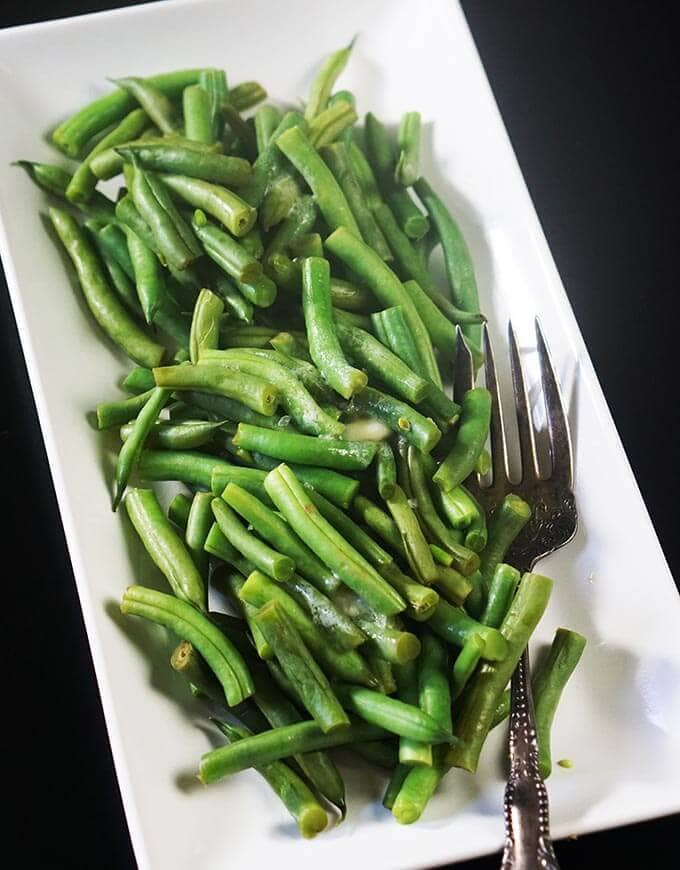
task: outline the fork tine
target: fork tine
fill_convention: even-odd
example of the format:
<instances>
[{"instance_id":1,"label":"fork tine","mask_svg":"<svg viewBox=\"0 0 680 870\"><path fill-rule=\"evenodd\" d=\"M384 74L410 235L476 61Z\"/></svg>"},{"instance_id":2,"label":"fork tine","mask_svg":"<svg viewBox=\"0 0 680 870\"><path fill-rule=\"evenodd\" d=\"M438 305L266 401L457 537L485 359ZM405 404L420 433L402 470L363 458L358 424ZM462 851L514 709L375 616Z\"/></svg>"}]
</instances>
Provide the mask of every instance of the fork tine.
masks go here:
<instances>
[{"instance_id":1,"label":"fork tine","mask_svg":"<svg viewBox=\"0 0 680 870\"><path fill-rule=\"evenodd\" d=\"M535 323L537 346L548 428L552 469L551 478L572 488L572 451L570 434L567 419L561 394L552 363L539 320L535 318Z\"/></svg>"},{"instance_id":2,"label":"fork tine","mask_svg":"<svg viewBox=\"0 0 680 870\"><path fill-rule=\"evenodd\" d=\"M508 480L508 472L507 449L503 421L502 408L494 359L487 324L484 323L482 330L485 377L486 387L491 394L492 401L491 414L490 441L492 464L492 486L498 488L507 484Z\"/></svg>"},{"instance_id":3,"label":"fork tine","mask_svg":"<svg viewBox=\"0 0 680 870\"><path fill-rule=\"evenodd\" d=\"M454 382L453 389L454 401L460 403L465 392L473 388L475 380L473 358L470 350L465 339L460 326L456 326L456 350L454 366Z\"/></svg>"},{"instance_id":4,"label":"fork tine","mask_svg":"<svg viewBox=\"0 0 680 870\"><path fill-rule=\"evenodd\" d=\"M536 455L535 440L530 407L526 390L517 340L511 322L509 322L508 330L511 366L517 421L521 463L521 480L540 477Z\"/></svg>"}]
</instances>

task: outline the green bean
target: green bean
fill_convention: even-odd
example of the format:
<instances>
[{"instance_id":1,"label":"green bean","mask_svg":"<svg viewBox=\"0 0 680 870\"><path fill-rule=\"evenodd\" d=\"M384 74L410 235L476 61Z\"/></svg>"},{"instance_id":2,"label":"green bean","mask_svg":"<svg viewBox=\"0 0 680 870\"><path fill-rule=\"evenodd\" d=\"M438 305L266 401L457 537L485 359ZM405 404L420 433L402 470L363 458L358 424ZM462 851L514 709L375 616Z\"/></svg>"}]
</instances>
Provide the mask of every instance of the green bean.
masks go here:
<instances>
[{"instance_id":1,"label":"green bean","mask_svg":"<svg viewBox=\"0 0 680 870\"><path fill-rule=\"evenodd\" d=\"M168 392L160 388L155 388L137 417L128 438L124 441L118 456L115 474L115 487L113 501L113 510L116 510L125 491L128 481L143 448L146 439L152 427L169 398Z\"/></svg>"},{"instance_id":2,"label":"green bean","mask_svg":"<svg viewBox=\"0 0 680 870\"><path fill-rule=\"evenodd\" d=\"M339 582L320 560L278 515L258 498L234 482L229 482L223 490L222 497L232 508L240 514L262 539L293 560L297 571L313 583L323 593L330 594L337 589Z\"/></svg>"},{"instance_id":3,"label":"green bean","mask_svg":"<svg viewBox=\"0 0 680 870\"><path fill-rule=\"evenodd\" d=\"M197 150L170 140L129 142L115 150L126 160L131 161L135 156L143 167L159 172L191 177L228 187L242 187L250 181L252 174L250 164L242 158L222 155L208 150Z\"/></svg>"},{"instance_id":4,"label":"green bean","mask_svg":"<svg viewBox=\"0 0 680 870\"><path fill-rule=\"evenodd\" d=\"M291 578L295 569L295 564L290 557L276 551L250 533L238 520L236 515L222 499L214 498L212 502L212 511L220 529L232 545L259 569L280 582Z\"/></svg>"},{"instance_id":5,"label":"green bean","mask_svg":"<svg viewBox=\"0 0 680 870\"><path fill-rule=\"evenodd\" d=\"M236 612L240 614L247 624L258 656L264 661L268 662L273 659L274 655L273 649L262 633L255 620L257 609L240 598L240 592L246 582L242 576L222 570L213 571L211 579L214 588L220 591L225 595ZM219 558L228 555L227 549L233 549L221 532L217 524L213 524L205 543L206 551ZM234 555L222 561L232 562L238 559L234 550ZM259 679L255 685L261 684Z\"/></svg>"},{"instance_id":6,"label":"green bean","mask_svg":"<svg viewBox=\"0 0 680 870\"><path fill-rule=\"evenodd\" d=\"M372 323L382 342L388 347L408 366L412 368L420 365L420 356L413 336L406 320L402 306L398 305L371 314Z\"/></svg>"},{"instance_id":7,"label":"green bean","mask_svg":"<svg viewBox=\"0 0 680 870\"><path fill-rule=\"evenodd\" d=\"M366 243L378 253L383 260L388 261L392 259L392 254L386 240L375 219L360 183L354 172L349 155L347 145L343 142L336 142L322 149L322 157L331 170L341 189L353 214L362 236Z\"/></svg>"},{"instance_id":8,"label":"green bean","mask_svg":"<svg viewBox=\"0 0 680 870\"><path fill-rule=\"evenodd\" d=\"M274 132L281 121L281 113L274 105L264 105L259 108L254 116L256 139L258 155L262 153L271 140Z\"/></svg>"},{"instance_id":9,"label":"green bean","mask_svg":"<svg viewBox=\"0 0 680 870\"><path fill-rule=\"evenodd\" d=\"M416 517L401 486L396 486L392 498L386 499L386 503L401 536L401 542L409 564L416 577L426 585L430 585L437 579L437 568L434 563L433 558Z\"/></svg>"},{"instance_id":10,"label":"green bean","mask_svg":"<svg viewBox=\"0 0 680 870\"><path fill-rule=\"evenodd\" d=\"M262 267L239 243L217 227L208 223L203 213L199 210L195 213L192 225L208 256L237 281L249 285L259 280L262 276ZM258 304L254 299L250 299L254 304Z\"/></svg>"},{"instance_id":11,"label":"green bean","mask_svg":"<svg viewBox=\"0 0 680 870\"><path fill-rule=\"evenodd\" d=\"M381 303L387 306L401 305L419 351L420 363L417 373L437 383L440 379L429 336L416 308L395 274L374 251L344 227L339 227L325 241L326 248L346 264L363 282L367 284Z\"/></svg>"},{"instance_id":12,"label":"green bean","mask_svg":"<svg viewBox=\"0 0 680 870\"><path fill-rule=\"evenodd\" d=\"M287 677L294 683L304 705L324 733L329 733L349 724L349 719L339 702L323 672L315 662L300 635L281 607L273 601L260 609L255 616L256 623L274 650L277 659Z\"/></svg>"},{"instance_id":13,"label":"green bean","mask_svg":"<svg viewBox=\"0 0 680 870\"><path fill-rule=\"evenodd\" d=\"M127 309L133 316L139 318L141 314L139 300L136 289L128 275L118 262L102 245L97 232L91 234L92 238L110 279L112 286ZM89 221L85 221L85 226L89 229ZM127 252L127 244L123 238L126 252Z\"/></svg>"},{"instance_id":14,"label":"green bean","mask_svg":"<svg viewBox=\"0 0 680 870\"><path fill-rule=\"evenodd\" d=\"M358 519L381 538L384 542L400 555L406 556L400 533L396 524L392 518L380 508L364 496L358 494L351 504Z\"/></svg>"},{"instance_id":15,"label":"green bean","mask_svg":"<svg viewBox=\"0 0 680 870\"><path fill-rule=\"evenodd\" d=\"M267 98L267 92L261 84L255 81L249 81L238 84L229 91L229 102L233 107L239 111L244 111L253 107Z\"/></svg>"},{"instance_id":16,"label":"green bean","mask_svg":"<svg viewBox=\"0 0 680 870\"><path fill-rule=\"evenodd\" d=\"M25 170L29 177L40 189L61 199L66 199L66 191L71 180L72 176L69 172L61 167L50 164L36 162L24 160L18 160L13 164Z\"/></svg>"},{"instance_id":17,"label":"green bean","mask_svg":"<svg viewBox=\"0 0 680 870\"><path fill-rule=\"evenodd\" d=\"M576 632L562 628L558 628L547 656L542 660L532 679L537 740L539 749L539 768L541 777L546 780L551 772L551 730L554 716L564 688L580 659L586 644L586 638Z\"/></svg>"},{"instance_id":18,"label":"green bean","mask_svg":"<svg viewBox=\"0 0 680 870\"><path fill-rule=\"evenodd\" d=\"M180 365L153 368L154 377L157 385L176 390L196 390L211 393L240 401L252 410L267 416L273 416L278 403L279 393L275 387L260 378L242 373L235 369L218 364L204 364L198 365Z\"/></svg>"},{"instance_id":19,"label":"green bean","mask_svg":"<svg viewBox=\"0 0 680 870\"><path fill-rule=\"evenodd\" d=\"M183 493L177 493L172 499L168 506L167 513L168 517L173 524L183 531L185 531L191 507L192 501L188 496Z\"/></svg>"},{"instance_id":20,"label":"green bean","mask_svg":"<svg viewBox=\"0 0 680 870\"><path fill-rule=\"evenodd\" d=\"M441 438L441 432L432 419L425 417L412 407L389 395L381 392L371 387L366 387L357 395L353 397L349 407L351 411L379 420L415 447L428 454Z\"/></svg>"},{"instance_id":21,"label":"green bean","mask_svg":"<svg viewBox=\"0 0 680 870\"><path fill-rule=\"evenodd\" d=\"M391 663L380 656L377 646L372 649L368 643L361 650L370 666L373 673L377 680L377 684L376 688L383 694L391 694L396 691L396 683Z\"/></svg>"},{"instance_id":22,"label":"green bean","mask_svg":"<svg viewBox=\"0 0 680 870\"><path fill-rule=\"evenodd\" d=\"M407 236L416 240L422 238L429 229L429 221L411 198L406 190L395 185L394 177L396 158L388 132L382 123L371 113L367 113L365 120L365 140L369 160L375 170L381 190Z\"/></svg>"},{"instance_id":23,"label":"green bean","mask_svg":"<svg viewBox=\"0 0 680 870\"><path fill-rule=\"evenodd\" d=\"M213 144L215 140L215 133L209 93L199 84L187 86L182 93L182 100L185 134L188 139L205 144Z\"/></svg>"},{"instance_id":24,"label":"green bean","mask_svg":"<svg viewBox=\"0 0 680 870\"><path fill-rule=\"evenodd\" d=\"M205 611L207 604L207 595L203 580L186 547L174 530L163 512L153 491L144 489L131 488L124 499L127 513L145 548L156 565L166 578L174 594L199 609Z\"/></svg>"},{"instance_id":25,"label":"green bean","mask_svg":"<svg viewBox=\"0 0 680 870\"><path fill-rule=\"evenodd\" d=\"M380 442L377 449L375 463L376 461L376 480L377 488L381 498L390 498L394 493L394 488L397 482L396 467L393 451L388 442Z\"/></svg>"},{"instance_id":26,"label":"green bean","mask_svg":"<svg viewBox=\"0 0 680 870\"><path fill-rule=\"evenodd\" d=\"M340 470L362 470L367 468L375 456L376 446L374 442L358 441L345 441L329 438L317 438L313 436L281 431L277 432L240 422L233 442L249 450L260 452L286 462L295 462L305 465L315 465Z\"/></svg>"},{"instance_id":27,"label":"green bean","mask_svg":"<svg viewBox=\"0 0 680 870\"><path fill-rule=\"evenodd\" d=\"M210 669L192 644L187 641L182 641L173 651L170 658L170 664L174 671L182 675L190 685L199 690L204 697L216 703L223 703L223 691L215 675Z\"/></svg>"},{"instance_id":28,"label":"green bean","mask_svg":"<svg viewBox=\"0 0 680 870\"><path fill-rule=\"evenodd\" d=\"M265 481L266 490L286 519L299 536L344 583L368 601L378 611L390 616L406 608L403 600L356 550L345 542L342 537L321 515L291 471L284 464L269 473Z\"/></svg>"},{"instance_id":29,"label":"green bean","mask_svg":"<svg viewBox=\"0 0 680 870\"><path fill-rule=\"evenodd\" d=\"M246 350L222 350L203 353L202 360L209 362L221 362L247 374L259 377L274 385L280 392L281 404L300 430L310 434L340 436L344 430L344 425L330 417L315 401L303 385L287 366L281 365L272 357L252 353Z\"/></svg>"},{"instance_id":30,"label":"green bean","mask_svg":"<svg viewBox=\"0 0 680 870\"><path fill-rule=\"evenodd\" d=\"M223 104L229 101L229 90L226 75L223 70L210 68L201 71L199 78L199 83L206 93L208 100L208 113L209 117L211 142L216 142L221 138L223 123L222 110Z\"/></svg>"},{"instance_id":31,"label":"green bean","mask_svg":"<svg viewBox=\"0 0 680 870\"><path fill-rule=\"evenodd\" d=\"M174 205L167 189L152 173L141 168L140 163L132 163L133 168L130 191L134 204L151 231L155 242L155 246L162 254L167 263L180 271L185 268L202 253L201 249L194 234Z\"/></svg>"},{"instance_id":32,"label":"green bean","mask_svg":"<svg viewBox=\"0 0 680 870\"><path fill-rule=\"evenodd\" d=\"M398 133L399 155L395 169L395 182L404 187L412 186L419 176L419 158L421 119L419 112L412 111L405 113L402 117Z\"/></svg>"},{"instance_id":33,"label":"green bean","mask_svg":"<svg viewBox=\"0 0 680 870\"><path fill-rule=\"evenodd\" d=\"M417 708L419 701L418 672L418 664L415 660L399 666L395 670L398 698L403 702ZM415 739L405 736L401 736L399 742L399 763L411 766L418 765L431 766L433 752L430 740Z\"/></svg>"},{"instance_id":34,"label":"green bean","mask_svg":"<svg viewBox=\"0 0 680 870\"><path fill-rule=\"evenodd\" d=\"M421 657L418 661L418 702L420 709L427 713L447 731L452 731L451 708L451 695L448 677L448 660L446 648L438 638L429 632L425 632L421 637L422 649Z\"/></svg>"},{"instance_id":35,"label":"green bean","mask_svg":"<svg viewBox=\"0 0 680 870\"><path fill-rule=\"evenodd\" d=\"M480 562L479 557L472 551L460 545L450 531L444 524L436 511L427 483L423 458L419 451L410 446L408 450L408 475L413 494L418 506L418 513L429 533L437 542L453 556L453 563L457 569L467 575L478 569Z\"/></svg>"},{"instance_id":36,"label":"green bean","mask_svg":"<svg viewBox=\"0 0 680 870\"><path fill-rule=\"evenodd\" d=\"M340 100L335 102L312 119L309 124L308 135L310 143L319 150L332 144L346 130L352 127L357 122L357 115L353 106L349 101Z\"/></svg>"},{"instance_id":37,"label":"green bean","mask_svg":"<svg viewBox=\"0 0 680 870\"><path fill-rule=\"evenodd\" d=\"M225 473L236 468L222 459L207 454L194 451L151 450L145 449L140 456L137 469L140 478L148 481L163 480L174 480L183 482L191 486L209 490L211 483L211 476L214 469L218 469ZM242 472L251 471L251 469L237 469Z\"/></svg>"},{"instance_id":38,"label":"green bean","mask_svg":"<svg viewBox=\"0 0 680 870\"><path fill-rule=\"evenodd\" d=\"M440 492L440 503L450 523L457 529L465 529L465 546L478 552L483 551L487 544L487 530L485 512L464 486L460 485L447 493Z\"/></svg>"},{"instance_id":39,"label":"green bean","mask_svg":"<svg viewBox=\"0 0 680 870\"><path fill-rule=\"evenodd\" d=\"M410 824L418 820L436 789L449 768L444 759L445 751L438 746L434 751L433 765L429 767L413 767L409 770L393 800L392 813L399 824Z\"/></svg>"},{"instance_id":40,"label":"green bean","mask_svg":"<svg viewBox=\"0 0 680 870\"><path fill-rule=\"evenodd\" d=\"M371 210L382 202L382 198L375 175L364 153L361 149L354 141L350 141L347 145L350 164L363 192L368 206Z\"/></svg>"},{"instance_id":41,"label":"green bean","mask_svg":"<svg viewBox=\"0 0 680 870\"><path fill-rule=\"evenodd\" d=\"M397 758L397 763L391 766L392 773L390 779L383 795L382 804L387 810L392 810L400 790L406 778L411 770L415 769L413 765L399 763Z\"/></svg>"},{"instance_id":42,"label":"green bean","mask_svg":"<svg viewBox=\"0 0 680 870\"><path fill-rule=\"evenodd\" d=\"M150 126L143 130L137 139L107 148L93 156L89 164L89 169L97 181L110 179L124 172L124 164L131 161L130 157L124 158L120 149L133 144L139 144L150 139L158 140L160 134L156 127Z\"/></svg>"},{"instance_id":43,"label":"green bean","mask_svg":"<svg viewBox=\"0 0 680 870\"><path fill-rule=\"evenodd\" d=\"M345 68L353 47L354 39L349 45L329 55L314 79L305 111L305 119L310 122L325 109L336 80Z\"/></svg>"},{"instance_id":44,"label":"green bean","mask_svg":"<svg viewBox=\"0 0 680 870\"><path fill-rule=\"evenodd\" d=\"M396 564L392 563L379 568L380 575L389 582L407 603L407 614L416 621L426 621L433 612L439 601L439 595L435 590L416 582L402 572Z\"/></svg>"},{"instance_id":45,"label":"green bean","mask_svg":"<svg viewBox=\"0 0 680 870\"><path fill-rule=\"evenodd\" d=\"M411 632L402 630L399 622L381 614L377 614L363 602L361 598L346 588L341 588L333 595L333 601L341 611L359 627L367 639L365 651L392 664L403 664L414 659L419 655L421 647L418 638Z\"/></svg>"},{"instance_id":46,"label":"green bean","mask_svg":"<svg viewBox=\"0 0 680 870\"><path fill-rule=\"evenodd\" d=\"M300 833L306 839L311 839L327 827L327 814L304 781L289 767L281 761L275 761L268 764L256 767L256 769L282 801L296 822ZM221 732L228 737L231 745L238 741L252 736L252 732L248 729L211 718Z\"/></svg>"},{"instance_id":47,"label":"green bean","mask_svg":"<svg viewBox=\"0 0 680 870\"><path fill-rule=\"evenodd\" d=\"M193 644L203 657L222 685L228 706L234 706L252 694L254 686L247 667L240 654L219 629L211 623L209 619L189 604L170 595L140 586L131 586L126 589L121 606L122 613L142 616L164 626Z\"/></svg>"},{"instance_id":48,"label":"green bean","mask_svg":"<svg viewBox=\"0 0 680 870\"><path fill-rule=\"evenodd\" d=\"M508 653L508 646L502 634L496 629L483 625L471 617L461 607L455 607L441 599L434 613L428 621L428 627L436 634L448 643L455 646L462 647L469 638L474 635L478 636L483 645L482 657L488 661L498 662L503 661Z\"/></svg>"},{"instance_id":49,"label":"green bean","mask_svg":"<svg viewBox=\"0 0 680 870\"><path fill-rule=\"evenodd\" d=\"M528 573L523 575L517 593L500 629L507 646L507 653L501 661L485 662L463 695L454 720L454 733L461 742L450 750L447 756L447 763L472 772L476 770L481 749L490 728L500 698L527 644L547 605L553 583L549 578L535 574Z\"/></svg>"},{"instance_id":50,"label":"green bean","mask_svg":"<svg viewBox=\"0 0 680 870\"><path fill-rule=\"evenodd\" d=\"M488 543L481 555L482 588L484 595L488 596L490 587L497 565L501 563L514 540L530 519L532 514L532 509L524 500L513 494L508 494L492 513L488 525Z\"/></svg>"},{"instance_id":51,"label":"green bean","mask_svg":"<svg viewBox=\"0 0 680 870\"><path fill-rule=\"evenodd\" d=\"M99 154L110 148L133 139L139 135L148 123L148 118L143 109L134 109L109 133L101 139L83 160L70 180L65 192L67 199L78 204L87 203L94 191L98 179L93 173L90 167L92 160Z\"/></svg>"},{"instance_id":52,"label":"green bean","mask_svg":"<svg viewBox=\"0 0 680 870\"><path fill-rule=\"evenodd\" d=\"M361 239L360 231L343 193L333 175L300 127L291 127L276 138L276 144L305 180L315 197L319 208L326 222L331 229L344 228L348 233Z\"/></svg>"},{"instance_id":53,"label":"green bean","mask_svg":"<svg viewBox=\"0 0 680 870\"><path fill-rule=\"evenodd\" d=\"M344 318L336 314L335 321L336 331L340 342L345 352L368 371L369 375L383 382L393 391L408 401L415 403L421 402L430 391L428 381L418 375L369 333L347 323Z\"/></svg>"},{"instance_id":54,"label":"green bean","mask_svg":"<svg viewBox=\"0 0 680 870\"><path fill-rule=\"evenodd\" d=\"M193 364L197 364L204 351L217 349L219 341L219 329L220 319L224 309L224 305L221 298L208 289L204 288L200 291L194 307L191 326L189 347L190 359Z\"/></svg>"},{"instance_id":55,"label":"green bean","mask_svg":"<svg viewBox=\"0 0 680 870\"><path fill-rule=\"evenodd\" d=\"M244 323L249 324L253 323L254 309L252 305L225 275L220 275L215 280L215 287L223 298L227 314Z\"/></svg>"},{"instance_id":56,"label":"green bean","mask_svg":"<svg viewBox=\"0 0 680 870\"><path fill-rule=\"evenodd\" d=\"M451 692L453 701L459 697L472 677L481 659L484 648L484 643L478 635L473 634L466 640L456 658L452 672L452 683Z\"/></svg>"},{"instance_id":57,"label":"green bean","mask_svg":"<svg viewBox=\"0 0 680 870\"><path fill-rule=\"evenodd\" d=\"M134 273L135 286L140 305L146 322L150 324L155 320L167 294L167 290L161 266L155 254L133 231L128 229L126 234L127 238L127 246Z\"/></svg>"},{"instance_id":58,"label":"green bean","mask_svg":"<svg viewBox=\"0 0 680 870\"><path fill-rule=\"evenodd\" d=\"M359 488L359 482L355 479L326 468L291 464L289 466L291 470L305 487L313 490L339 507L348 509ZM258 467L262 469L271 470L279 465L279 461L263 454L254 451L253 458Z\"/></svg>"},{"instance_id":59,"label":"green bean","mask_svg":"<svg viewBox=\"0 0 680 870\"><path fill-rule=\"evenodd\" d=\"M491 394L484 388L474 388L466 392L462 399L461 417L457 427L456 436L452 449L440 465L433 477L433 481L446 493L464 481L474 469L475 463L488 437L491 411Z\"/></svg>"},{"instance_id":60,"label":"green bean","mask_svg":"<svg viewBox=\"0 0 680 870\"><path fill-rule=\"evenodd\" d=\"M511 566L501 562L496 565L489 586L485 607L479 621L494 628L499 628L507 612L520 580L520 573Z\"/></svg>"},{"instance_id":61,"label":"green bean","mask_svg":"<svg viewBox=\"0 0 680 870\"><path fill-rule=\"evenodd\" d=\"M283 586L270 580L260 572L253 571L239 592L240 599L253 607L260 608L275 600L292 622L306 645L329 673L341 679L373 687L377 681L362 657L356 649L340 651L330 644L327 633L319 627Z\"/></svg>"},{"instance_id":62,"label":"green bean","mask_svg":"<svg viewBox=\"0 0 680 870\"><path fill-rule=\"evenodd\" d=\"M77 222L65 211L51 207L49 213L51 221L75 268L82 291L88 306L94 317L104 332L132 359L141 365L152 367L159 364L165 352L164 348L146 335L131 318L109 287L96 254Z\"/></svg>"},{"instance_id":63,"label":"green bean","mask_svg":"<svg viewBox=\"0 0 680 870\"><path fill-rule=\"evenodd\" d=\"M120 425L135 419L148 400L154 388L137 395L116 401L99 403L96 408L97 429L101 430Z\"/></svg>"},{"instance_id":64,"label":"green bean","mask_svg":"<svg viewBox=\"0 0 680 870\"><path fill-rule=\"evenodd\" d=\"M177 132L174 108L170 100L160 89L155 86L151 80L134 77L128 77L119 79L111 79L113 83L130 93L155 125L165 134L171 134Z\"/></svg>"},{"instance_id":65,"label":"green bean","mask_svg":"<svg viewBox=\"0 0 680 870\"><path fill-rule=\"evenodd\" d=\"M256 217L256 210L234 193L222 186L197 178L191 178L181 175L163 174L161 177L164 184L177 196L190 205L211 215L223 225L230 233L238 238L247 234L253 227Z\"/></svg>"},{"instance_id":66,"label":"green bean","mask_svg":"<svg viewBox=\"0 0 680 870\"><path fill-rule=\"evenodd\" d=\"M58 126L51 134L52 142L62 151L71 157L76 157L86 143L98 133L120 120L135 107L135 98L125 90L118 89L95 100ZM150 77L145 81L169 96L178 96L186 86L195 83L198 79L201 69L179 70Z\"/></svg>"},{"instance_id":67,"label":"green bean","mask_svg":"<svg viewBox=\"0 0 680 870\"><path fill-rule=\"evenodd\" d=\"M95 236L100 249L106 251L118 264L125 272L130 279L135 279L134 266L130 256L126 234L120 227L114 224L107 224L96 231ZM85 225L90 229L92 224L88 221Z\"/></svg>"},{"instance_id":68,"label":"green bean","mask_svg":"<svg viewBox=\"0 0 680 870\"><path fill-rule=\"evenodd\" d=\"M479 301L474 269L469 250L461 231L446 207L423 177L415 182L415 190L426 209L441 241L449 286L453 301L460 309L475 313L479 312ZM475 349L481 348L481 326L467 324L462 327L465 336Z\"/></svg>"},{"instance_id":69,"label":"green bean","mask_svg":"<svg viewBox=\"0 0 680 870\"><path fill-rule=\"evenodd\" d=\"M303 264L303 308L311 357L324 378L343 398L348 399L356 393L364 389L367 383L367 376L364 372L349 365L346 360L335 332L330 293L330 267L327 260L319 258L306 258Z\"/></svg>"},{"instance_id":70,"label":"green bean","mask_svg":"<svg viewBox=\"0 0 680 870\"><path fill-rule=\"evenodd\" d=\"M452 734L444 728L429 715L412 705L363 687L344 684L339 684L336 688L336 693L344 707L372 725L376 725L398 736L435 744L452 742Z\"/></svg>"},{"instance_id":71,"label":"green bean","mask_svg":"<svg viewBox=\"0 0 680 870\"><path fill-rule=\"evenodd\" d=\"M212 499L212 494L208 492L198 492L194 494L185 532L185 541L188 549L196 565L206 582L208 578L208 560L205 543L213 522L213 516L211 507Z\"/></svg>"},{"instance_id":72,"label":"green bean","mask_svg":"<svg viewBox=\"0 0 680 870\"><path fill-rule=\"evenodd\" d=\"M117 201L115 208L115 216L119 223L131 229L158 256L161 263L166 265L166 260L164 255L159 249L153 234L146 222L135 205L131 196L127 194Z\"/></svg>"},{"instance_id":73,"label":"green bean","mask_svg":"<svg viewBox=\"0 0 680 870\"><path fill-rule=\"evenodd\" d=\"M252 766L258 766L299 753L331 748L357 742L379 740L388 735L385 729L365 723L352 723L326 735L314 721L305 721L270 730L230 745L213 750L203 755L200 764L199 777L202 782L207 785Z\"/></svg>"},{"instance_id":74,"label":"green bean","mask_svg":"<svg viewBox=\"0 0 680 870\"><path fill-rule=\"evenodd\" d=\"M456 605L462 605L467 599L473 588L473 583L465 576L458 571L451 567L438 565L435 585L439 593L449 602Z\"/></svg>"}]
</instances>

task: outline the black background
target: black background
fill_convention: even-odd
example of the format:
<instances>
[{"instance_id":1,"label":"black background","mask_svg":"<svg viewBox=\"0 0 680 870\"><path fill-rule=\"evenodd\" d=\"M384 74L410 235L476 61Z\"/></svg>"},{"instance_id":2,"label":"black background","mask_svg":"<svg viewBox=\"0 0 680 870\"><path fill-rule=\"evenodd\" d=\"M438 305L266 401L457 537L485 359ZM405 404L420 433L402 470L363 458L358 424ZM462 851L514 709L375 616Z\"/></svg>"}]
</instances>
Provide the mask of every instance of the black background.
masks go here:
<instances>
[{"instance_id":1,"label":"black background","mask_svg":"<svg viewBox=\"0 0 680 870\"><path fill-rule=\"evenodd\" d=\"M671 568L677 577L679 564L674 456L677 403L677 259L679 66L673 4L646 2L526 2L502 0L470 0L463 5L541 221ZM130 868L135 866L115 779L97 689L58 512L14 320L6 293L0 294L0 369L3 374L0 439L6 511L3 522L5 566L3 624L6 747L4 779L4 854L20 849L20 866L64 863L71 867ZM560 843L557 850L565 869L599 857L620 868L664 868L678 865L672 838L680 817L673 817ZM11 26L129 3L5 0L0 5L0 26ZM474 870L498 867L497 856L459 865Z\"/></svg>"}]
</instances>

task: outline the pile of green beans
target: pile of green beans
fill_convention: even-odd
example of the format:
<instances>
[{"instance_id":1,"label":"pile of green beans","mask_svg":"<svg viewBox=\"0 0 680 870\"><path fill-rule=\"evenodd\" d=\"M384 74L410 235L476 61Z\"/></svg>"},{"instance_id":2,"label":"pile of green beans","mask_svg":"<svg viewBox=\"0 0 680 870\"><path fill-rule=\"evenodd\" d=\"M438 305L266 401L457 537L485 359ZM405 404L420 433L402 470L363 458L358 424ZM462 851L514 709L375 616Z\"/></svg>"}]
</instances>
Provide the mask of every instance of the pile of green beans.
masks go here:
<instances>
[{"instance_id":1,"label":"pile of green beans","mask_svg":"<svg viewBox=\"0 0 680 870\"><path fill-rule=\"evenodd\" d=\"M98 429L116 429L121 441L111 479L113 510L121 505L136 536L132 552L136 575L122 598L122 612L160 624L178 638L171 667L185 678L187 694L211 701L210 719L228 742L201 757L198 776L206 785L251 767L258 771L296 821L304 838L326 829L328 803L346 815L345 786L331 754L339 746L392 772L383 803L401 824L416 821L451 766L475 771L486 733L506 715L508 678L548 603L552 581L508 565L514 540L531 516L532 507L510 492L489 518L465 486L487 460L492 396L481 386L453 399L448 378L460 339L479 361L482 315L473 265L463 233L443 201L420 174L420 113L406 111L395 136L369 111L359 135L356 97L335 85L352 55L353 43L327 57L313 81L303 112L278 109L257 81L231 87L222 69L191 69L115 80L117 87L53 129L51 143L78 166L22 161L16 162L49 198L48 218L75 281L98 328L132 364L120 383L125 397L103 397L94 416ZM582 636L562 628L534 680L541 770L550 773L550 730L558 701L586 643ZM429 254L437 244L443 249L445 282L429 270ZM168 507L150 485L157 480L180 485ZM120 178L115 202L96 188L101 181Z\"/></svg>"}]
</instances>

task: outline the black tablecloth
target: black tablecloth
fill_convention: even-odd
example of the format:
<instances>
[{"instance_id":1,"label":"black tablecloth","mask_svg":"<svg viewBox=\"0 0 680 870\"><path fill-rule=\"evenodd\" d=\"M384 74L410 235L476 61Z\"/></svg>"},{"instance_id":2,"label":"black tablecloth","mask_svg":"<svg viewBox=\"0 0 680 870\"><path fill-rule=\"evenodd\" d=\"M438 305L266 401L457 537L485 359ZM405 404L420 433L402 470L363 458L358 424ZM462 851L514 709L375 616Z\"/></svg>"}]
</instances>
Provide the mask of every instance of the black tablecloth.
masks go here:
<instances>
[{"instance_id":1,"label":"black tablecloth","mask_svg":"<svg viewBox=\"0 0 680 870\"><path fill-rule=\"evenodd\" d=\"M678 61L670 3L466 0L463 6L572 305L663 546L677 577L680 555L677 531L674 413L677 403L676 247L678 187ZM135 866L111 760L100 703L61 525L18 337L7 294L0 293L1 365L4 386L0 430L5 508L3 513L4 569L3 633L6 749L4 785L5 854L20 850L20 866L58 865L123 869ZM624 868L670 868L676 816L557 844L565 869L604 854L609 865ZM5 0L0 6L0 27L129 4L110 2ZM496 869L499 859L492 857L464 864L470 870Z\"/></svg>"}]
</instances>

